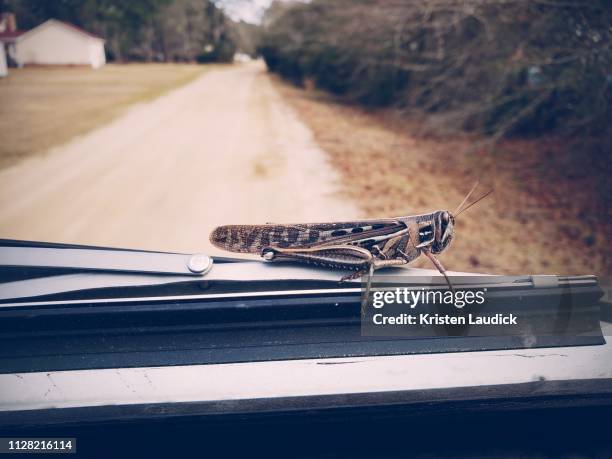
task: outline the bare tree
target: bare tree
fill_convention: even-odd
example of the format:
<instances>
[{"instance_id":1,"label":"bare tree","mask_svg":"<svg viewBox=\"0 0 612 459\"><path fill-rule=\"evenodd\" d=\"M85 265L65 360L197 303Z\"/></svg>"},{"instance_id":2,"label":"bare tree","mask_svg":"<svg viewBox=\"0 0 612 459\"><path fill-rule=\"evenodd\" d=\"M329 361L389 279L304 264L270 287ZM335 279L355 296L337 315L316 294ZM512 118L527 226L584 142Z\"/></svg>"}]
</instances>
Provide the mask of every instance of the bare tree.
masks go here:
<instances>
[{"instance_id":1,"label":"bare tree","mask_svg":"<svg viewBox=\"0 0 612 459\"><path fill-rule=\"evenodd\" d=\"M426 113L442 127L482 130L496 138L518 132L527 133L561 129L565 131L605 129L609 115L611 64L612 7L606 1L526 0L436 0L414 1L386 0L315 0L310 3L291 6L280 3L275 4L265 20L265 32L261 48L270 68L299 83L308 77L321 87L369 105L393 105Z\"/></svg>"}]
</instances>

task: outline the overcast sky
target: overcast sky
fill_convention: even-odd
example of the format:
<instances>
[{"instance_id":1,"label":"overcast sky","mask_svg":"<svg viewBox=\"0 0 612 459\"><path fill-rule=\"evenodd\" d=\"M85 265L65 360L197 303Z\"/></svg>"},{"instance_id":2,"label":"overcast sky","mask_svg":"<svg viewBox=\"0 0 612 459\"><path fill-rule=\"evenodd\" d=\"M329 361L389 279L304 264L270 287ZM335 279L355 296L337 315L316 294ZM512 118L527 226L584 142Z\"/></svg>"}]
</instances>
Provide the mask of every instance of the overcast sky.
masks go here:
<instances>
[{"instance_id":1,"label":"overcast sky","mask_svg":"<svg viewBox=\"0 0 612 459\"><path fill-rule=\"evenodd\" d=\"M215 3L223 9L232 19L237 21L241 20L253 23L259 23L267 7L269 7L273 0L215 0ZM307 3L311 0L280 0L284 2L302 2Z\"/></svg>"},{"instance_id":2,"label":"overcast sky","mask_svg":"<svg viewBox=\"0 0 612 459\"><path fill-rule=\"evenodd\" d=\"M259 22L264 11L270 4L272 0L219 0L218 2L230 17L235 20L242 20L253 23L257 23Z\"/></svg>"}]
</instances>

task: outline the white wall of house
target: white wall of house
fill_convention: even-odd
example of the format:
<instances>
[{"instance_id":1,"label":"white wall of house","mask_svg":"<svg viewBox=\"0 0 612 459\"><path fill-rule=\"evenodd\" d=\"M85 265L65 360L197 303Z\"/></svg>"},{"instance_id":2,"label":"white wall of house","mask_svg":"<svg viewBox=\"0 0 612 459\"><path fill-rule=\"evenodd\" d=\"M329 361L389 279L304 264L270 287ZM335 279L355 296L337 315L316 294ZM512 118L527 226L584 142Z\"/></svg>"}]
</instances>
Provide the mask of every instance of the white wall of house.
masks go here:
<instances>
[{"instance_id":1,"label":"white wall of house","mask_svg":"<svg viewBox=\"0 0 612 459\"><path fill-rule=\"evenodd\" d=\"M104 40L90 36L58 21L50 20L20 36L16 44L15 59L20 66L29 64L46 65L89 65L95 68L105 65Z\"/></svg>"},{"instance_id":2,"label":"white wall of house","mask_svg":"<svg viewBox=\"0 0 612 459\"><path fill-rule=\"evenodd\" d=\"M4 43L0 43L0 77L6 77L8 74L7 62Z\"/></svg>"},{"instance_id":3,"label":"white wall of house","mask_svg":"<svg viewBox=\"0 0 612 459\"><path fill-rule=\"evenodd\" d=\"M89 42L89 53L91 66L94 68L98 68L104 65L106 61L105 57L104 44L103 40L97 40Z\"/></svg>"}]
</instances>

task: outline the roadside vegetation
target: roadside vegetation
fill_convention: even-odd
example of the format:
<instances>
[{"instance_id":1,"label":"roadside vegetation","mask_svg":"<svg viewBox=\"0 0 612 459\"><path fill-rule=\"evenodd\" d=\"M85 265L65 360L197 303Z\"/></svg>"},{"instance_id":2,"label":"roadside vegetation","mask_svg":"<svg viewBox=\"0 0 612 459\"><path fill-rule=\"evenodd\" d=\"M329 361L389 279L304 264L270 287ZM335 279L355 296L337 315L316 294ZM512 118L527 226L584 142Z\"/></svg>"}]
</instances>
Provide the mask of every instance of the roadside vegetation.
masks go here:
<instances>
[{"instance_id":1,"label":"roadside vegetation","mask_svg":"<svg viewBox=\"0 0 612 459\"><path fill-rule=\"evenodd\" d=\"M269 69L298 84L311 83L343 98L369 106L392 106L424 113L437 129L450 128L481 132L498 137L508 135L536 135L550 131L599 133L607 127L610 116L612 60L612 5L602 0L582 2L520 0L509 2L438 0L411 2L380 0L314 0L306 4L278 2L269 11L260 49Z\"/></svg>"},{"instance_id":2,"label":"roadside vegetation","mask_svg":"<svg viewBox=\"0 0 612 459\"><path fill-rule=\"evenodd\" d=\"M134 64L124 65L110 64L98 70L82 67L31 67L20 69L11 69L9 76L0 80L0 152L0 168L13 164L30 155L43 152L76 136L108 122L120 114L130 105L155 98L171 89L187 83L204 72L209 67L184 64Z\"/></svg>"},{"instance_id":3,"label":"roadside vegetation","mask_svg":"<svg viewBox=\"0 0 612 459\"><path fill-rule=\"evenodd\" d=\"M29 0L0 0L0 10L15 12L20 28L26 30L36 26L48 19L53 18L74 24L105 38L105 45L108 59L121 62L131 61L158 62L231 62L236 51L248 54L254 53L253 37L257 32L256 28L243 22L235 22L227 17L214 0L73 0L51 1Z\"/></svg>"},{"instance_id":4,"label":"roadside vegetation","mask_svg":"<svg viewBox=\"0 0 612 459\"><path fill-rule=\"evenodd\" d=\"M411 2L372 0L314 0L308 3L275 2L266 16L260 49L269 69L303 90L281 86L344 177L348 193L360 203L369 216L386 216L444 208L452 209L477 178L496 190L494 196L460 219L456 247L444 256L450 269L521 273L612 273L611 251L607 242L612 231L612 137L610 133L612 10L609 2L527 1L497 2L438 0Z\"/></svg>"},{"instance_id":5,"label":"roadside vegetation","mask_svg":"<svg viewBox=\"0 0 612 459\"><path fill-rule=\"evenodd\" d=\"M389 110L371 111L343 103L318 90L297 88L278 79L276 86L312 131L316 141L328 154L332 165L341 173L345 195L361 207L364 216L374 218L423 213L438 209L454 210L476 180L481 179L480 190L495 189L494 193L459 217L452 247L440 256L448 270L508 274L596 274L609 279L612 274L612 259L609 246L610 210L598 196L598 184L587 174L564 163L564 144L554 136L537 139L503 139L498 142L493 155L485 148L474 149L474 144L482 140L480 136L471 134L437 136L421 134L421 122L407 119ZM416 261L414 266L432 269L429 260Z\"/></svg>"}]
</instances>

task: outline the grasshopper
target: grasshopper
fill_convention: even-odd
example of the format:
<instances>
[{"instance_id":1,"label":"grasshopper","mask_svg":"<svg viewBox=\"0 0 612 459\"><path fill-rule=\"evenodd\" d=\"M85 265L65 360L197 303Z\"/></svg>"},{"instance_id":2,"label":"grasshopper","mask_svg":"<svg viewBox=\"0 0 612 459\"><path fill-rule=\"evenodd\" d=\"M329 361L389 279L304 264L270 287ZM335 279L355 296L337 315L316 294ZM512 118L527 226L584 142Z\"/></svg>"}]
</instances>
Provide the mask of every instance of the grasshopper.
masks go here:
<instances>
[{"instance_id":1,"label":"grasshopper","mask_svg":"<svg viewBox=\"0 0 612 459\"><path fill-rule=\"evenodd\" d=\"M375 269L406 264L425 254L445 278L452 291L452 285L443 266L436 257L449 246L454 237L455 217L489 195L490 191L466 207L462 208L477 187L477 182L454 212L440 210L425 214L391 218L341 222L294 224L228 225L215 228L210 236L211 243L219 248L233 252L260 254L265 261L294 261L331 268L350 270L354 272L341 278L341 282L354 279L369 273L368 284Z\"/></svg>"}]
</instances>

